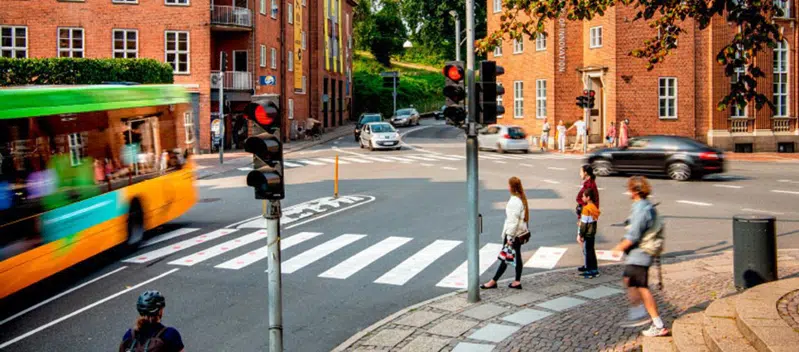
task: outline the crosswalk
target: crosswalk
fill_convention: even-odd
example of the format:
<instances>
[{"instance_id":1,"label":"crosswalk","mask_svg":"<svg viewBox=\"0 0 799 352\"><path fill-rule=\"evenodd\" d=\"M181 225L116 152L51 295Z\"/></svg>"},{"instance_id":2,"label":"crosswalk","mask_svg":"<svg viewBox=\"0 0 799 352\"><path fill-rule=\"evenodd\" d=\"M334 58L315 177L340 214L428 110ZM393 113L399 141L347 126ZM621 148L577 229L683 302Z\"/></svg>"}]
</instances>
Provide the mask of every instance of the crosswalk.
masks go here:
<instances>
[{"instance_id":1,"label":"crosswalk","mask_svg":"<svg viewBox=\"0 0 799 352\"><path fill-rule=\"evenodd\" d=\"M318 232L299 232L281 239L282 251L303 244L305 248L299 253L283 260L282 273L288 276L303 270L325 258L335 258L335 265L313 274L325 279L345 280L379 262L383 261L379 267L389 269L383 272L373 273L375 278L373 283L383 285L402 286L426 270L443 270L443 278L436 282L436 287L460 289L466 286L468 268L466 260L453 263L452 258L462 258L463 252L454 250L459 247L463 248L463 241L436 239L431 240L397 236L385 237L357 233L329 234ZM124 263L139 264L148 264L163 258L169 257L165 265L191 267L208 262L203 268L224 272L252 267L261 270L267 270L268 246L266 242L266 231L262 229L221 229L205 232L193 229L178 229L154 238L142 253L123 260ZM554 269L568 249L556 247L540 247L524 264L525 268ZM498 243L486 243L479 250L479 271L482 275L494 264L502 245ZM353 254L343 249L353 245L363 249ZM458 264L448 268L440 263L448 256L447 264ZM418 250L405 250L409 244L417 245ZM606 258L599 259L618 260L618 258ZM348 255L336 255L346 251ZM168 240L178 241L170 244ZM255 247L243 250L247 246Z\"/></svg>"}]
</instances>

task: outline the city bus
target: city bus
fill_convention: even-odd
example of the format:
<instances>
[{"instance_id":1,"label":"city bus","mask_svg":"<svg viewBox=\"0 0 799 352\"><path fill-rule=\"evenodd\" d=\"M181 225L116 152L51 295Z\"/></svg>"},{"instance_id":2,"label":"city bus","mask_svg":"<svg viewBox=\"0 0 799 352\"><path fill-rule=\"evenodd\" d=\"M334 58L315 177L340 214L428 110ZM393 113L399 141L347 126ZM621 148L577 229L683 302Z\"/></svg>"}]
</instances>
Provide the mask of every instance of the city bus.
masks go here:
<instances>
[{"instance_id":1,"label":"city bus","mask_svg":"<svg viewBox=\"0 0 799 352\"><path fill-rule=\"evenodd\" d=\"M87 86L26 86L0 89L0 299L5 297L111 248L135 247L143 238L146 231L179 217L195 204L197 196L194 186L194 173L189 151L193 142L193 128L185 127L192 119L189 95L182 86L170 85L103 84Z\"/></svg>"}]
</instances>

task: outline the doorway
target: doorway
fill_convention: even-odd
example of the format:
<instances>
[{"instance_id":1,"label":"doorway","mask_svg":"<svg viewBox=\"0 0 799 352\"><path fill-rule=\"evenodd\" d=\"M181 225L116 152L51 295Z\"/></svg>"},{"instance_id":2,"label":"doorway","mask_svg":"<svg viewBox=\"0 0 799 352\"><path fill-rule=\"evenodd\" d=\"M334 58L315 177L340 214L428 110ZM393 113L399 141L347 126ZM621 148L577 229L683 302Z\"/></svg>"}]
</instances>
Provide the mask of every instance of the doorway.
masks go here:
<instances>
[{"instance_id":1,"label":"doorway","mask_svg":"<svg viewBox=\"0 0 799 352\"><path fill-rule=\"evenodd\" d=\"M602 81L600 77L589 77L589 88L595 91L595 102L594 107L590 110L589 121L589 143L602 143L604 134L604 93Z\"/></svg>"},{"instance_id":2,"label":"doorway","mask_svg":"<svg viewBox=\"0 0 799 352\"><path fill-rule=\"evenodd\" d=\"M248 52L244 50L233 50L233 71L238 72L248 72Z\"/></svg>"}]
</instances>

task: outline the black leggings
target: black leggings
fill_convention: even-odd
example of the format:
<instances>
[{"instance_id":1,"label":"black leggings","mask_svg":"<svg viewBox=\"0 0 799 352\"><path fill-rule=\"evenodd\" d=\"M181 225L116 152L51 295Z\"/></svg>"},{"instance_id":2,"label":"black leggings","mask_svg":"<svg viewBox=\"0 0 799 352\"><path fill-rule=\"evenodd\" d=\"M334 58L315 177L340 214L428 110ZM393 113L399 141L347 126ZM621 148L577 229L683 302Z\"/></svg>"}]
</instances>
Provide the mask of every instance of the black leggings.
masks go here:
<instances>
[{"instance_id":1,"label":"black leggings","mask_svg":"<svg viewBox=\"0 0 799 352\"><path fill-rule=\"evenodd\" d=\"M515 252L515 280L519 282L521 278L523 265L521 253L521 243L518 239L514 239L512 246ZM507 263L503 260L499 260L500 264L495 275L494 274L493 280L496 281L502 276L507 268Z\"/></svg>"}]
</instances>

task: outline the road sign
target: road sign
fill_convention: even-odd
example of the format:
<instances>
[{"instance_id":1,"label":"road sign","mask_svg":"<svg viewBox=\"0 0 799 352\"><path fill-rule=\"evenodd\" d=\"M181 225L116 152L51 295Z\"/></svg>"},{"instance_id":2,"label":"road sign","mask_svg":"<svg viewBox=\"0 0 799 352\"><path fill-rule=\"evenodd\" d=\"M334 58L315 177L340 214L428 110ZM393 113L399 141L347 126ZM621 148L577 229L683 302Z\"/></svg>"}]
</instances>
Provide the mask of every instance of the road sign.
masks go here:
<instances>
[{"instance_id":1,"label":"road sign","mask_svg":"<svg viewBox=\"0 0 799 352\"><path fill-rule=\"evenodd\" d=\"M386 72L382 72L380 73L381 77L397 77L399 76L399 72L397 71L390 71Z\"/></svg>"}]
</instances>

